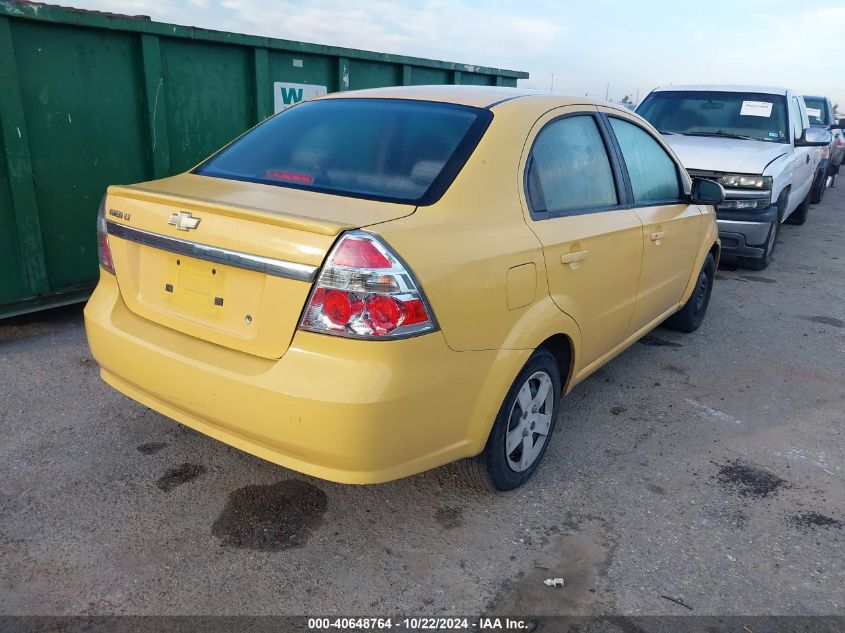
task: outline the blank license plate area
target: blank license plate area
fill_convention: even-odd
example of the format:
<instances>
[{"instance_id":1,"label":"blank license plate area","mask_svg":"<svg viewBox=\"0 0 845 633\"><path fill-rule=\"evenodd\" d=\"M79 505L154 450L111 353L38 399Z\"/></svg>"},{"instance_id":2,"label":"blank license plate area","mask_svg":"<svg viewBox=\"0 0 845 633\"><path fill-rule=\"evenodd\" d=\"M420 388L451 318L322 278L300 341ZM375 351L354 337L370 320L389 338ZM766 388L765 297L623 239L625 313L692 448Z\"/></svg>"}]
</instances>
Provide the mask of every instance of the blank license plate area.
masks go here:
<instances>
[{"instance_id":1,"label":"blank license plate area","mask_svg":"<svg viewBox=\"0 0 845 633\"><path fill-rule=\"evenodd\" d=\"M144 247L141 259L139 288L141 303L149 308L160 309L175 316L240 337L251 338L256 334L252 322L260 308L266 280L266 275Z\"/></svg>"}]
</instances>

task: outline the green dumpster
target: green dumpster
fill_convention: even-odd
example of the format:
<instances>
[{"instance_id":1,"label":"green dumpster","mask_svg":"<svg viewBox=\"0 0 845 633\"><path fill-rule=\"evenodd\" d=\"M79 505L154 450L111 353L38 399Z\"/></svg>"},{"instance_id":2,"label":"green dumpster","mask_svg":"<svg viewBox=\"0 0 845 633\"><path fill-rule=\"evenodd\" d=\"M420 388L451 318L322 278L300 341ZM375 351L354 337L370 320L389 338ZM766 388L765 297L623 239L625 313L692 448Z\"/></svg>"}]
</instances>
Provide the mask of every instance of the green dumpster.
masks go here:
<instances>
[{"instance_id":1,"label":"green dumpster","mask_svg":"<svg viewBox=\"0 0 845 633\"><path fill-rule=\"evenodd\" d=\"M95 218L104 187L113 183L132 183L182 172L257 122L301 100L328 92L392 85L433 84L472 84L513 86L528 73L185 27L132 17L6 0L0 0L0 318L86 299L98 275Z\"/></svg>"}]
</instances>

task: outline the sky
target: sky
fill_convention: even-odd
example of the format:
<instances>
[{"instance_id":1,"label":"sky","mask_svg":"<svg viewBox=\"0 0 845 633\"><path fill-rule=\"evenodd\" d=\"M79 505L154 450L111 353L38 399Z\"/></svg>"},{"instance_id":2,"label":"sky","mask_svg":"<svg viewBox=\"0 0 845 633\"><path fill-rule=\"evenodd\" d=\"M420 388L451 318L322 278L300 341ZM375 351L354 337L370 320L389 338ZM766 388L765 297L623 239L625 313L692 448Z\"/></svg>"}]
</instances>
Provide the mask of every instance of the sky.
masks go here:
<instances>
[{"instance_id":1,"label":"sky","mask_svg":"<svg viewBox=\"0 0 845 633\"><path fill-rule=\"evenodd\" d=\"M519 86L620 101L626 95L643 98L651 88L661 85L693 83L736 83L784 86L805 94L827 95L845 111L845 0L712 0L693 2L681 0L533 0L529 2L514 0L394 0L307 0L62 0L61 5L119 13L148 15L154 20L200 27L524 71L532 75Z\"/></svg>"}]
</instances>

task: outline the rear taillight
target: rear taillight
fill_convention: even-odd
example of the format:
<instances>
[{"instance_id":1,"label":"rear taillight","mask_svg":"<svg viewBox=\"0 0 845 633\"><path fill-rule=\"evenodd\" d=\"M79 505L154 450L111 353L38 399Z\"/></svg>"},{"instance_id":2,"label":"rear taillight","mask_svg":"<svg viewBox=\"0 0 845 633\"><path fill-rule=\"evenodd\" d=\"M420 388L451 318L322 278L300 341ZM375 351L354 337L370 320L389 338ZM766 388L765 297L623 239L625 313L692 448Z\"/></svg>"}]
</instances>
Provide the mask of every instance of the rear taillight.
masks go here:
<instances>
[{"instance_id":1,"label":"rear taillight","mask_svg":"<svg viewBox=\"0 0 845 633\"><path fill-rule=\"evenodd\" d=\"M110 273L115 273L114 268L113 261L108 239L107 227L105 215L105 196L99 208L97 219L97 229L98 251L99 262L100 266Z\"/></svg>"},{"instance_id":2,"label":"rear taillight","mask_svg":"<svg viewBox=\"0 0 845 633\"><path fill-rule=\"evenodd\" d=\"M411 272L389 248L375 236L362 231L352 231L344 234L331 251L323 267L310 296L300 324L300 329L349 337L378 339L407 337L433 331L437 326L432 312Z\"/></svg>"}]
</instances>

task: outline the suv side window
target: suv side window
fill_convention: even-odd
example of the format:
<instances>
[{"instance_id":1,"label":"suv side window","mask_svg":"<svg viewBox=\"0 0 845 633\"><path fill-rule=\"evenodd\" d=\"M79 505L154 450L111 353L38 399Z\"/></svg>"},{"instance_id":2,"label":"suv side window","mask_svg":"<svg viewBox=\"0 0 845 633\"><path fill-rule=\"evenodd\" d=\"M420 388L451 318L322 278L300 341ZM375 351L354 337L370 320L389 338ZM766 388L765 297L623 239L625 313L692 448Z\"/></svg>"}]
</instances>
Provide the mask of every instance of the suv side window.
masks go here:
<instances>
[{"instance_id":1,"label":"suv side window","mask_svg":"<svg viewBox=\"0 0 845 633\"><path fill-rule=\"evenodd\" d=\"M625 161L632 190L635 204L640 205L654 203L676 202L682 198L677 165L660 144L646 131L637 125L615 117L609 117L610 122Z\"/></svg>"},{"instance_id":2,"label":"suv side window","mask_svg":"<svg viewBox=\"0 0 845 633\"><path fill-rule=\"evenodd\" d=\"M536 219L558 215L568 215L616 206L618 199L612 168L604 142L595 119L591 114L565 116L546 125L537 136L532 147L526 172L526 193L532 217Z\"/></svg>"}]
</instances>

